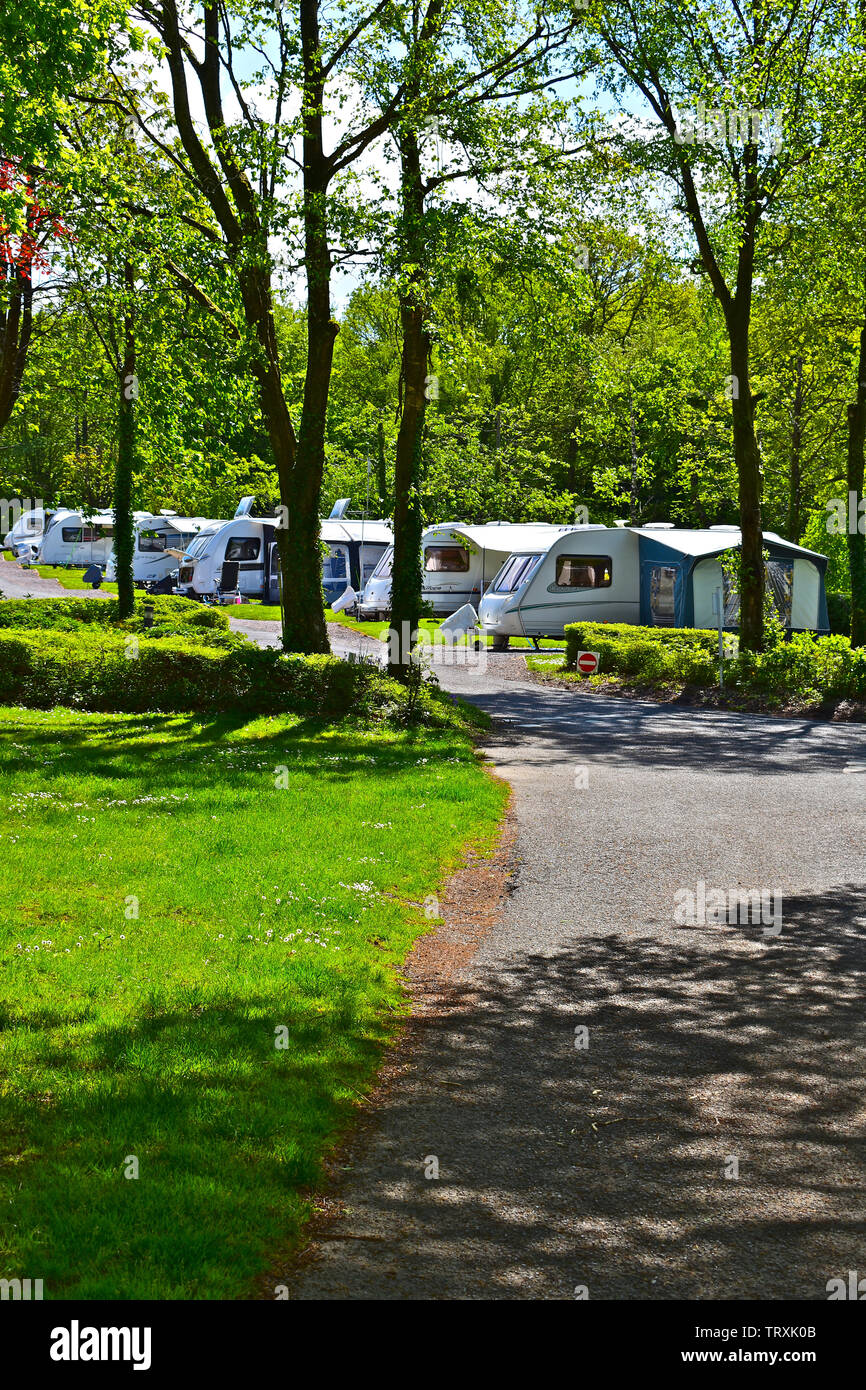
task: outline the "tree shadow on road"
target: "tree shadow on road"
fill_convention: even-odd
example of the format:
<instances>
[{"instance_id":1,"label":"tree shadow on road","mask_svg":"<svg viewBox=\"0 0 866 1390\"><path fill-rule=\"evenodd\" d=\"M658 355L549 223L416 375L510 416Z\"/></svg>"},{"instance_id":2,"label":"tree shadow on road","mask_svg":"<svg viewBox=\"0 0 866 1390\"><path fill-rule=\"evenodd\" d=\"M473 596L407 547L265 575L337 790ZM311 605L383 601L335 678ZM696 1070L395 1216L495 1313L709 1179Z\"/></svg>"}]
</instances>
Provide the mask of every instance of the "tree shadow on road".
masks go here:
<instances>
[{"instance_id":1,"label":"tree shadow on road","mask_svg":"<svg viewBox=\"0 0 866 1390\"><path fill-rule=\"evenodd\" d=\"M782 935L769 939L753 926L684 928L674 943L647 934L581 938L551 954L523 954L455 990L447 1012L417 1021L414 1067L388 1097L347 1189L351 1231L379 1232L377 1240L325 1239L297 1297L443 1298L573 1298L576 1286L587 1286L590 1299L824 1299L828 1279L866 1268L866 1194L864 1190L866 891L850 884L824 894L786 899ZM425 1178L425 1158L438 1159L439 1180ZM588 1028L588 1046L575 1046L579 1027Z\"/></svg>"},{"instance_id":2,"label":"tree shadow on road","mask_svg":"<svg viewBox=\"0 0 866 1390\"><path fill-rule=\"evenodd\" d=\"M472 693L470 700L499 722L498 731L526 731L546 749L560 747L573 758L576 742L585 758L600 757L612 765L646 766L656 771L682 768L763 775L784 773L842 772L851 761L866 763L866 744L861 726L747 715L717 710L695 710L641 702L530 689L515 684L508 688Z\"/></svg>"}]
</instances>

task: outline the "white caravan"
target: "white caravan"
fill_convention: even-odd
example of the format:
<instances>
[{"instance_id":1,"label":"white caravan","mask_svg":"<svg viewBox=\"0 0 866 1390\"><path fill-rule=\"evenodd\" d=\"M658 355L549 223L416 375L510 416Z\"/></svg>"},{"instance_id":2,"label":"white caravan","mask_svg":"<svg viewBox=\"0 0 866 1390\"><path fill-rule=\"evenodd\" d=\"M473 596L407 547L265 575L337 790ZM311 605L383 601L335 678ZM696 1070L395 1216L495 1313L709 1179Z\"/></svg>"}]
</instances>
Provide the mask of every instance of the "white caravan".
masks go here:
<instances>
[{"instance_id":1,"label":"white caravan","mask_svg":"<svg viewBox=\"0 0 866 1390\"><path fill-rule=\"evenodd\" d=\"M199 600L216 598L221 590L222 568L225 563L238 562L237 580L234 590L249 599L262 597L266 592L273 556L276 521L254 518L248 515L241 515L202 531L192 541L179 561L177 595Z\"/></svg>"},{"instance_id":2,"label":"white caravan","mask_svg":"<svg viewBox=\"0 0 866 1390\"><path fill-rule=\"evenodd\" d=\"M530 544L540 548L573 528L542 523L515 524L501 523L475 526L454 523L429 527L422 534L422 595L437 616L448 616L469 601L476 609L482 595L514 546ZM363 619L384 619L390 611L393 550L392 546L385 551L358 600L358 614Z\"/></svg>"},{"instance_id":3,"label":"white caravan","mask_svg":"<svg viewBox=\"0 0 866 1390\"><path fill-rule=\"evenodd\" d=\"M42 538L46 524L53 512L41 507L23 512L14 522L11 528L4 536L3 547L10 550L20 560L30 560L37 550Z\"/></svg>"},{"instance_id":4,"label":"white caravan","mask_svg":"<svg viewBox=\"0 0 866 1390\"><path fill-rule=\"evenodd\" d=\"M246 598L261 598L272 604L279 603L279 570L276 540L276 519L259 518L243 514L221 525L204 540L200 536L191 545L180 563L177 593L192 598L214 597L219 591L223 563L238 562L237 591ZM350 585L357 591L372 573L379 559L393 539L390 527L378 520L355 521L326 519L321 522L320 536L330 549L323 566L323 585L328 603L336 601Z\"/></svg>"},{"instance_id":5,"label":"white caravan","mask_svg":"<svg viewBox=\"0 0 866 1390\"><path fill-rule=\"evenodd\" d=\"M422 536L422 600L431 606L434 616L445 617L469 602L477 610L482 597L507 559L516 552L544 551L557 539L575 529L570 526L556 526L545 523L510 524L502 522L476 526L454 523L427 528Z\"/></svg>"},{"instance_id":6,"label":"white caravan","mask_svg":"<svg viewBox=\"0 0 866 1390\"><path fill-rule=\"evenodd\" d=\"M365 588L386 553L392 549L393 535L390 525L380 520L354 520L331 517L322 521L320 535L329 548L329 555L325 558L323 568L323 586L327 604L332 604L340 598L349 586L358 594Z\"/></svg>"},{"instance_id":7,"label":"white caravan","mask_svg":"<svg viewBox=\"0 0 866 1390\"><path fill-rule=\"evenodd\" d=\"M362 620L376 621L385 619L390 614L392 573L394 549L390 544L382 554L360 595L357 606L358 617Z\"/></svg>"},{"instance_id":8,"label":"white caravan","mask_svg":"<svg viewBox=\"0 0 866 1390\"><path fill-rule=\"evenodd\" d=\"M62 510L55 513L45 529L34 558L34 564L67 567L89 566L94 563L105 566L113 544L114 527L113 512L105 510L88 515L79 510Z\"/></svg>"},{"instance_id":9,"label":"white caravan","mask_svg":"<svg viewBox=\"0 0 866 1390\"><path fill-rule=\"evenodd\" d=\"M736 627L739 607L731 598L719 558L740 545L740 529L726 526L697 530L679 529L666 522L637 527L578 526L547 547L526 548L512 555L494 579L479 608L479 624L493 639L494 649L505 649L511 636L563 638L565 625L579 620L653 626L714 628L718 622L713 613L713 593L722 587L726 599L725 626ZM789 630L828 630L824 577L827 559L765 531L767 581L782 622Z\"/></svg>"},{"instance_id":10,"label":"white caravan","mask_svg":"<svg viewBox=\"0 0 866 1390\"><path fill-rule=\"evenodd\" d=\"M134 528L133 581L137 584L161 581L174 571L178 570L181 559L195 538L203 532L212 533L222 522L200 517L181 517L171 511L163 511L158 514L146 516L137 521ZM109 582L116 581L116 554L113 548L106 566L105 579Z\"/></svg>"}]
</instances>

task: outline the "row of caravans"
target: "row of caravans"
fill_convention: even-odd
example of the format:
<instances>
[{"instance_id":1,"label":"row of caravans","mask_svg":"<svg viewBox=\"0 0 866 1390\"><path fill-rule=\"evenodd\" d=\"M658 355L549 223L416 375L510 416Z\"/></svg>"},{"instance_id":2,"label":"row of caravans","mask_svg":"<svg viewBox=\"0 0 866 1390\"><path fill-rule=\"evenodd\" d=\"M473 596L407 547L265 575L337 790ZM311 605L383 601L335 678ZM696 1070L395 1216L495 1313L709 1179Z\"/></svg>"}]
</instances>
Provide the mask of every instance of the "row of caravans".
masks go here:
<instances>
[{"instance_id":1,"label":"row of caravans","mask_svg":"<svg viewBox=\"0 0 866 1390\"><path fill-rule=\"evenodd\" d=\"M659 522L642 527L495 523L477 527L455 523L427 528L422 537L422 598L434 615L442 618L469 604L496 647L506 647L511 637L561 638L566 624L581 619L676 627L715 627L714 593L721 588L725 596L725 625L735 628L739 615L721 560L740 545L740 529L725 525L694 531ZM251 516L252 498L245 498L231 521L137 512L133 576L138 583L166 579L177 569L177 593L194 599L218 599L224 586L225 565L232 571L232 590L246 598L280 602L275 520ZM361 618L385 618L389 611L393 538L386 522L347 520L345 498L320 526L328 551L323 567L323 586L330 605L349 594ZM21 557L47 564L101 564L113 579L111 512L89 517L70 510L22 516L4 540ZM827 558L765 531L768 585L783 625L790 630L828 631L825 579Z\"/></svg>"},{"instance_id":2,"label":"row of caravans","mask_svg":"<svg viewBox=\"0 0 866 1390\"><path fill-rule=\"evenodd\" d=\"M218 598L223 588L224 564L238 564L232 589L244 598L279 604L279 573L276 546L276 520L251 516L252 498L243 498L232 521L182 516L170 511L134 513L133 582L151 585L165 582L177 571L177 593L200 600ZM88 516L65 508L51 513L40 508L23 514L4 538L4 545L24 563L63 566L101 566L109 583L116 580L113 515L108 511ZM348 499L342 499L328 519L322 520L320 534L329 551L323 562L323 586L329 603L337 601L350 586L355 593L363 589L393 539L390 527L380 520L355 521L344 517Z\"/></svg>"},{"instance_id":3,"label":"row of caravans","mask_svg":"<svg viewBox=\"0 0 866 1390\"><path fill-rule=\"evenodd\" d=\"M738 605L721 562L725 554L740 547L741 530L730 525L691 530L659 522L641 527L589 525L553 526L453 526L428 528L422 539L422 595L434 614L441 617L468 603L477 611L480 628L493 638L494 648L506 648L512 637L563 638L566 623L584 620L657 626L710 628L716 626L714 592L723 590L726 627L738 626ZM790 630L828 631L824 557L765 531L767 582L782 624ZM361 617L384 617L389 610L392 551L387 551L357 603Z\"/></svg>"},{"instance_id":4,"label":"row of caravans","mask_svg":"<svg viewBox=\"0 0 866 1390\"><path fill-rule=\"evenodd\" d=\"M105 566L113 546L114 530L113 513L107 510L88 514L79 510L61 508L53 511L40 508L24 513L4 537L4 545L24 564L36 563L57 566L87 566L93 564ZM134 514L137 520L150 514L139 512Z\"/></svg>"}]
</instances>

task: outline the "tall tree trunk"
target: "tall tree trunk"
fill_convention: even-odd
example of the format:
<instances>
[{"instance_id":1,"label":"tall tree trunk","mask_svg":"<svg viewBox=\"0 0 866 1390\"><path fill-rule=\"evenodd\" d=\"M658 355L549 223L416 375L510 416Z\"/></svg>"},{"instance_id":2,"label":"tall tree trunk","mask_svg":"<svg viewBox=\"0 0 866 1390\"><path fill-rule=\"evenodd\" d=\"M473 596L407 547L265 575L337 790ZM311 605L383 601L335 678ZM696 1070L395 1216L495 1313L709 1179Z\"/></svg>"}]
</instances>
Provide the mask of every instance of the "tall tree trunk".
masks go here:
<instances>
[{"instance_id":1,"label":"tall tree trunk","mask_svg":"<svg viewBox=\"0 0 866 1390\"><path fill-rule=\"evenodd\" d=\"M117 467L115 473L113 506L114 522L114 545L117 568L119 618L129 618L134 610L134 587L132 570L134 549L134 525L132 513L132 481L135 453L135 403L137 395L135 326L133 305L134 275L132 264L127 260L124 266L125 299L123 332L124 352L120 378Z\"/></svg>"},{"instance_id":2,"label":"tall tree trunk","mask_svg":"<svg viewBox=\"0 0 866 1390\"><path fill-rule=\"evenodd\" d=\"M424 195L418 138L414 130L405 130L401 136L402 222L400 243L405 265L414 267L402 283L400 294L400 313L402 333L401 375L403 390L403 404L396 447L394 485L394 557L392 571L391 616L391 674L405 679L411 654L413 632L417 629L421 615L422 581L420 565L423 524L420 494L421 450L427 400L427 370L431 341L427 325L429 291L424 267L426 260L423 233Z\"/></svg>"},{"instance_id":3,"label":"tall tree trunk","mask_svg":"<svg viewBox=\"0 0 866 1390\"><path fill-rule=\"evenodd\" d=\"M847 540L851 586L851 642L854 647L866 647L866 534L861 533L860 526L865 524L856 508L864 495L864 442L866 438L866 305L864 305L864 321L861 330L855 399L848 407L847 478L849 506L854 493L854 514L849 519Z\"/></svg>"},{"instance_id":4,"label":"tall tree trunk","mask_svg":"<svg viewBox=\"0 0 866 1390\"><path fill-rule=\"evenodd\" d=\"M799 543L801 528L802 486L803 389L803 357L798 355L795 365L795 390L792 415L792 435L787 528L787 538L794 543Z\"/></svg>"},{"instance_id":5,"label":"tall tree trunk","mask_svg":"<svg viewBox=\"0 0 866 1390\"><path fill-rule=\"evenodd\" d=\"M30 277L13 264L0 258L0 431L5 426L19 397L32 331L33 286Z\"/></svg>"},{"instance_id":6,"label":"tall tree trunk","mask_svg":"<svg viewBox=\"0 0 866 1390\"><path fill-rule=\"evenodd\" d=\"M749 324L750 286L748 294L738 293L728 315L732 385L733 442L739 485L739 510L742 536L740 574L740 641L744 650L759 651L763 649L764 635L763 599L764 585L760 460L754 421L754 406L750 383Z\"/></svg>"},{"instance_id":7,"label":"tall tree trunk","mask_svg":"<svg viewBox=\"0 0 866 1390\"><path fill-rule=\"evenodd\" d=\"M308 350L301 419L288 497L288 530L279 538L283 584L283 646L289 650L327 653L329 649L324 613L320 548L320 498L325 459L325 432L334 347L338 326L331 316L330 295L331 264L327 232L327 189L330 173L324 153L323 140L324 80L321 67L318 0L300 0L300 32L304 75L303 114L304 220Z\"/></svg>"}]
</instances>

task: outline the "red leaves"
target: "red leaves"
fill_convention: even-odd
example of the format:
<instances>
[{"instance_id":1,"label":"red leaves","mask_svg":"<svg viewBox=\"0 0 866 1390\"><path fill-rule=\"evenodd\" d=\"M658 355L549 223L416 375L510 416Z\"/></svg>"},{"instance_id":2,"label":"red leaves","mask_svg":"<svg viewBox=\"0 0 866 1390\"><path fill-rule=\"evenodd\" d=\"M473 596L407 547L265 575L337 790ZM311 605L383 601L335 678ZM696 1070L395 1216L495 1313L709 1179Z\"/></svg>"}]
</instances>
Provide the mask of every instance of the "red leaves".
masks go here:
<instances>
[{"instance_id":1,"label":"red leaves","mask_svg":"<svg viewBox=\"0 0 866 1390\"><path fill-rule=\"evenodd\" d=\"M31 176L22 172L15 161L0 156L0 194L14 192L24 201L24 228L14 228L0 215L0 264L5 272L4 279L13 273L29 280L35 270L48 270L49 262L44 250L44 244L49 238L68 236L68 230L58 216L39 201Z\"/></svg>"}]
</instances>

